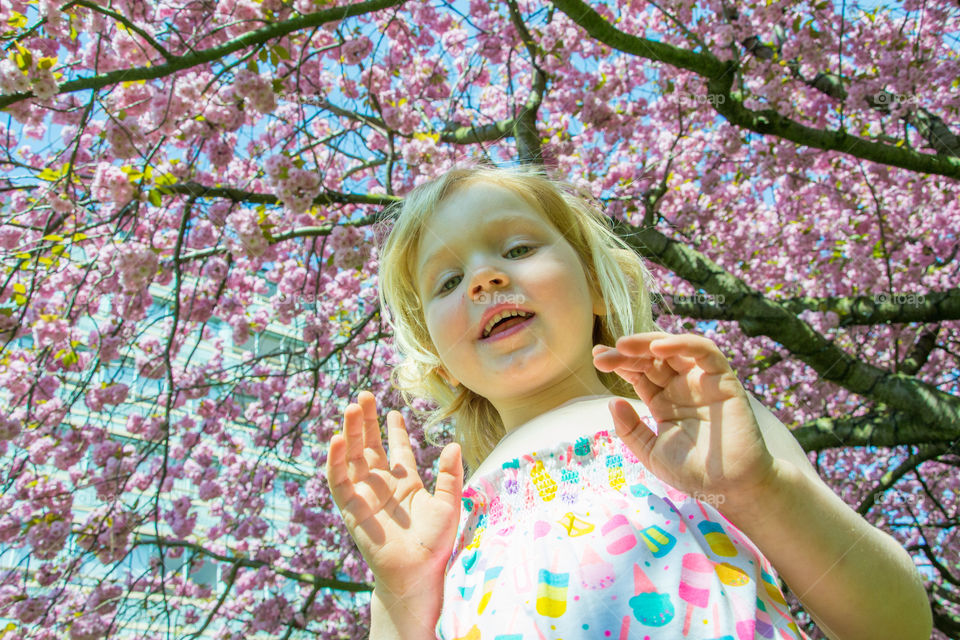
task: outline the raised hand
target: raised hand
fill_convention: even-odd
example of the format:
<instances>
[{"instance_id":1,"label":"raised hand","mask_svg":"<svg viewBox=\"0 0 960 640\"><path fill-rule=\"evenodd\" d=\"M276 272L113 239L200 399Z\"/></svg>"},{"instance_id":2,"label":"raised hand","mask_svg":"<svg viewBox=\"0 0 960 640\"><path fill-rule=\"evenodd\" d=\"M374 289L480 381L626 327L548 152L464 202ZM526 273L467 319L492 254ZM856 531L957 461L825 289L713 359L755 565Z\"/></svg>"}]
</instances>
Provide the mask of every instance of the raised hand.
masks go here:
<instances>
[{"instance_id":1,"label":"raised hand","mask_svg":"<svg viewBox=\"0 0 960 640\"><path fill-rule=\"evenodd\" d=\"M758 487L769 479L774 469L774 458L767 448L745 391L723 355L714 342L705 337L689 334L673 335L660 332L649 332L620 337L615 348L597 344L593 349L595 367L604 372L614 371L631 384L658 424L658 433L654 433L643 423L628 401L620 399L611 401L610 408L618 435L647 468L662 480L687 493L705 499L729 495Z\"/></svg>"},{"instance_id":2,"label":"raised hand","mask_svg":"<svg viewBox=\"0 0 960 640\"><path fill-rule=\"evenodd\" d=\"M463 475L459 445L450 443L441 453L435 495L425 489L418 471L402 415L394 410L387 415L389 458L382 444L375 397L369 391L358 393L357 404L350 403L344 413L343 434L334 435L330 441L327 465L327 476L333 498L342 513L346 526L376 578L378 588L385 588L397 598L442 586L442 577L453 546L458 524Z\"/></svg>"}]
</instances>

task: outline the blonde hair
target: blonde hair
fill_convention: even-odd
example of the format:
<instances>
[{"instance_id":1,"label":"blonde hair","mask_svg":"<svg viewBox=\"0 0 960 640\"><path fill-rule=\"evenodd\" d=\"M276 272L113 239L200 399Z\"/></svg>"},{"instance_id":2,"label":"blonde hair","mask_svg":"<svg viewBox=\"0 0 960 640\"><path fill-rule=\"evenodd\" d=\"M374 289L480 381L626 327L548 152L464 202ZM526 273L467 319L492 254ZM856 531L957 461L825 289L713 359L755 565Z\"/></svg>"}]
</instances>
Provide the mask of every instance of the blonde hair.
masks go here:
<instances>
[{"instance_id":1,"label":"blonde hair","mask_svg":"<svg viewBox=\"0 0 960 640\"><path fill-rule=\"evenodd\" d=\"M601 292L606 315L594 317L593 344L613 344L619 336L648 331L662 331L652 316L651 290L659 290L640 256L613 232L605 214L569 183L552 180L533 168L470 167L453 169L435 179L416 187L386 217L395 222L380 251L379 288L381 310L389 310L395 346L401 359L391 372L391 381L410 407L418 399L438 406L433 411L419 412L428 440L435 443L433 435L442 422L452 417L455 440L461 445L467 466L475 470L506 432L499 415L490 401L461 385L452 389L437 370L442 364L427 329L422 302L417 291L416 256L424 226L441 203L460 188L482 180L514 191L559 231L579 256L592 290ZM615 374L597 371L599 379L612 394L632 398L638 397L631 385Z\"/></svg>"}]
</instances>

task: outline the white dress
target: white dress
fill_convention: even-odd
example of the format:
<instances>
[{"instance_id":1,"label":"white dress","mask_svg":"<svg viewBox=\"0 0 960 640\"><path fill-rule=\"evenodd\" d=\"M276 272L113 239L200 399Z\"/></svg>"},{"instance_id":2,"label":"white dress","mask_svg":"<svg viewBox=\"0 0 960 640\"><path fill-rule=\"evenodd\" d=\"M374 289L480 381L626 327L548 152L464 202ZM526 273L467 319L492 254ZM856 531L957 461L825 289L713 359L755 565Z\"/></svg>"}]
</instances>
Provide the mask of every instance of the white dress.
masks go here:
<instances>
[{"instance_id":1,"label":"white dress","mask_svg":"<svg viewBox=\"0 0 960 640\"><path fill-rule=\"evenodd\" d=\"M651 474L615 435L604 395L576 399L535 419L506 435L465 485L457 540L446 570L443 607L436 627L437 637L446 640L636 639L645 640L751 640L755 638L794 640L806 638L794 621L776 581L774 570L751 541L713 507L679 492ZM648 414L640 401L631 400L641 416Z\"/></svg>"}]
</instances>

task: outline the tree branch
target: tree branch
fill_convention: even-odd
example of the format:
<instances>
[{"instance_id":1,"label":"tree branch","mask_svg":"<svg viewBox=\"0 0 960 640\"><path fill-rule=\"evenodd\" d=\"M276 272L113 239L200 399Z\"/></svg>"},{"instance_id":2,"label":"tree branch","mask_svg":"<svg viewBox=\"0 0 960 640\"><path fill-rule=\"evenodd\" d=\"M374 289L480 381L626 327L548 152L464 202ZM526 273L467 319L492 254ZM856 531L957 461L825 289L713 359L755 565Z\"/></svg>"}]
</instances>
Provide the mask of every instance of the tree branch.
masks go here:
<instances>
[{"instance_id":1,"label":"tree branch","mask_svg":"<svg viewBox=\"0 0 960 640\"><path fill-rule=\"evenodd\" d=\"M87 0L73 0L60 10L64 11L71 6L82 6L111 18L117 22L123 25L126 29L135 33L141 37L148 43L169 62L176 60L176 57L169 52L145 31L133 22L122 15L106 7L101 6Z\"/></svg>"},{"instance_id":2,"label":"tree branch","mask_svg":"<svg viewBox=\"0 0 960 640\"><path fill-rule=\"evenodd\" d=\"M795 315L807 310L836 313L840 320L839 326L864 325L875 325L893 323L937 322L960 319L960 287L941 291L899 294L892 297L888 294L828 298L800 297L773 301ZM672 314L703 320L739 320L740 316L728 305L706 300L691 300L686 296L675 295L669 300L662 298L664 307Z\"/></svg>"},{"instance_id":3,"label":"tree branch","mask_svg":"<svg viewBox=\"0 0 960 640\"><path fill-rule=\"evenodd\" d=\"M274 194L252 192L239 189L222 187L210 187L194 182L185 182L163 187L174 194L188 195L198 198L219 198L228 199L238 203L276 205L280 204L279 200ZM399 196L358 194L324 191L313 200L313 205L348 204L367 204L383 206L387 206L400 200Z\"/></svg>"},{"instance_id":4,"label":"tree branch","mask_svg":"<svg viewBox=\"0 0 960 640\"><path fill-rule=\"evenodd\" d=\"M181 540L174 540L160 537L152 538L143 537L136 544L149 544L185 548L221 562L235 565L239 567L258 568L267 566L277 574L299 582L315 586L354 593L372 591L373 585L362 583L349 582L336 579L322 577L312 574L287 570L277 567L276 563L256 560L237 555L229 556L217 553L206 548L199 544Z\"/></svg>"},{"instance_id":5,"label":"tree branch","mask_svg":"<svg viewBox=\"0 0 960 640\"><path fill-rule=\"evenodd\" d=\"M819 334L783 305L765 298L742 280L729 273L707 257L682 243L667 237L652 227L636 228L618 220L612 220L614 230L642 256L667 268L696 287L716 296L724 296L726 306L746 334L752 336L765 335L787 348L793 355L813 368L822 378L912 417L908 422L899 416L894 423L883 423L884 433L870 436L894 444L953 441L960 437L960 399L911 376L887 371L859 361ZM829 420L820 425L819 431L829 431L831 424Z\"/></svg>"},{"instance_id":6,"label":"tree branch","mask_svg":"<svg viewBox=\"0 0 960 640\"><path fill-rule=\"evenodd\" d=\"M925 424L900 412L891 412L880 415L874 414L856 417L845 416L837 418L820 417L790 431L805 451L816 451L833 448L874 446L879 447L892 447L905 445L942 444L949 448L960 439L960 432L949 433L938 426Z\"/></svg>"},{"instance_id":7,"label":"tree branch","mask_svg":"<svg viewBox=\"0 0 960 640\"><path fill-rule=\"evenodd\" d=\"M553 3L592 37L605 44L621 51L691 71L707 80L708 92L715 98L709 102L716 111L734 125L764 135L771 135L805 146L828 151L834 151L871 161L923 173L936 174L960 179L960 158L920 153L911 149L879 143L853 135L843 130L824 130L812 128L786 117L771 109L755 111L744 108L741 95L731 90L737 65L732 62L723 63L709 53L697 53L670 45L630 35L617 30L588 5L579 0L553 0Z\"/></svg>"},{"instance_id":8,"label":"tree branch","mask_svg":"<svg viewBox=\"0 0 960 640\"><path fill-rule=\"evenodd\" d=\"M147 67L121 69L91 77L68 81L60 85L58 94L102 88L120 83L161 78L191 67L216 61L240 50L275 39L304 28L315 27L328 23L402 4L405 0L369 0L360 3L323 10L266 26L239 36L221 45L182 56L173 57L163 64ZM0 97L0 109L33 97L32 91Z\"/></svg>"},{"instance_id":9,"label":"tree branch","mask_svg":"<svg viewBox=\"0 0 960 640\"><path fill-rule=\"evenodd\" d=\"M538 52L536 44L526 25L514 0L508 0L508 5L511 21L521 38L530 57L530 63L534 71L531 92L524 106L515 119L513 133L517 146L519 160L524 163L542 165L543 161L540 136L537 130L537 118L538 110L546 93L547 81L546 75L537 62L537 56Z\"/></svg>"}]
</instances>

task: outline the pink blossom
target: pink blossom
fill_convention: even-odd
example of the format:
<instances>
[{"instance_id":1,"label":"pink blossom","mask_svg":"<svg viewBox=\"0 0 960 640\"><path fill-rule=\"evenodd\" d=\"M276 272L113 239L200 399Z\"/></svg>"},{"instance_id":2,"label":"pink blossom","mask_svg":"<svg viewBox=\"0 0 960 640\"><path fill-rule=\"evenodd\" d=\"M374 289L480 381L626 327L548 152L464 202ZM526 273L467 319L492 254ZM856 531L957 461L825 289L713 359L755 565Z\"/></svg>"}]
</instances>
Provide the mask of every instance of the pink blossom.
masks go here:
<instances>
[{"instance_id":1,"label":"pink blossom","mask_svg":"<svg viewBox=\"0 0 960 640\"><path fill-rule=\"evenodd\" d=\"M69 325L65 319L48 315L44 315L35 323L33 329L35 342L42 347L53 346L66 340L69 335Z\"/></svg>"},{"instance_id":2,"label":"pink blossom","mask_svg":"<svg viewBox=\"0 0 960 640\"><path fill-rule=\"evenodd\" d=\"M116 609L124 591L123 587L118 584L109 584L101 583L92 592L87 601L87 606L88 610L103 614L113 613Z\"/></svg>"},{"instance_id":3,"label":"pink blossom","mask_svg":"<svg viewBox=\"0 0 960 640\"><path fill-rule=\"evenodd\" d=\"M5 513L0 518L0 543L8 543L16 538L21 533L21 522L17 517L10 513Z\"/></svg>"},{"instance_id":4,"label":"pink blossom","mask_svg":"<svg viewBox=\"0 0 960 640\"><path fill-rule=\"evenodd\" d=\"M102 161L98 165L91 188L94 198L103 202L110 202L122 205L130 201L134 194L134 189L127 175L118 168Z\"/></svg>"},{"instance_id":5,"label":"pink blossom","mask_svg":"<svg viewBox=\"0 0 960 640\"><path fill-rule=\"evenodd\" d=\"M118 246L113 257L113 265L119 274L121 284L127 291L134 291L144 288L156 274L159 260L156 253L150 248L138 242L128 242Z\"/></svg>"},{"instance_id":6,"label":"pink blossom","mask_svg":"<svg viewBox=\"0 0 960 640\"><path fill-rule=\"evenodd\" d=\"M238 94L249 100L254 109L264 114L272 112L277 106L276 98L269 78L263 75L258 75L247 69L241 69L236 73L234 86Z\"/></svg>"},{"instance_id":7,"label":"pink blossom","mask_svg":"<svg viewBox=\"0 0 960 640\"><path fill-rule=\"evenodd\" d=\"M178 538L184 538L190 535L193 531L198 517L196 513L188 513L192 505L190 498L186 496L181 496L173 501L173 508L164 512L164 518Z\"/></svg>"},{"instance_id":8,"label":"pink blossom","mask_svg":"<svg viewBox=\"0 0 960 640\"><path fill-rule=\"evenodd\" d=\"M373 45L369 38L365 36L360 37L351 39L344 43L342 47L342 52L344 63L350 65L357 64L371 52Z\"/></svg>"},{"instance_id":9,"label":"pink blossom","mask_svg":"<svg viewBox=\"0 0 960 640\"><path fill-rule=\"evenodd\" d=\"M29 527L26 538L28 543L32 546L35 556L40 559L52 559L63 547L70 530L69 524L58 516L52 515L39 522L34 523Z\"/></svg>"},{"instance_id":10,"label":"pink blossom","mask_svg":"<svg viewBox=\"0 0 960 640\"><path fill-rule=\"evenodd\" d=\"M123 159L133 158L139 155L139 149L143 147L145 143L143 131L137 122L131 118L120 120L111 118L105 128L106 136L115 157Z\"/></svg>"},{"instance_id":11,"label":"pink blossom","mask_svg":"<svg viewBox=\"0 0 960 640\"><path fill-rule=\"evenodd\" d=\"M70 628L70 636L71 640L97 640L105 636L109 627L108 617L93 613L88 613L72 621Z\"/></svg>"},{"instance_id":12,"label":"pink blossom","mask_svg":"<svg viewBox=\"0 0 960 640\"><path fill-rule=\"evenodd\" d=\"M91 411L101 411L104 405L119 405L125 401L129 390L128 386L122 383L118 383L88 390L86 397L86 404Z\"/></svg>"},{"instance_id":13,"label":"pink blossom","mask_svg":"<svg viewBox=\"0 0 960 640\"><path fill-rule=\"evenodd\" d=\"M5 94L13 94L26 92L30 90L30 79L27 73L19 69L12 59L6 58L0 61L0 90Z\"/></svg>"},{"instance_id":14,"label":"pink blossom","mask_svg":"<svg viewBox=\"0 0 960 640\"><path fill-rule=\"evenodd\" d=\"M45 587L49 586L59 579L63 572L52 563L45 563L40 565L35 574L35 578L41 587Z\"/></svg>"},{"instance_id":15,"label":"pink blossom","mask_svg":"<svg viewBox=\"0 0 960 640\"><path fill-rule=\"evenodd\" d=\"M269 178L273 182L280 182L287 179L289 171L293 168L293 164L287 156L281 155L274 155L267 158L264 163L264 168Z\"/></svg>"},{"instance_id":16,"label":"pink blossom","mask_svg":"<svg viewBox=\"0 0 960 640\"><path fill-rule=\"evenodd\" d=\"M21 431L21 422L20 420L10 416L0 415L0 441L12 440L18 436Z\"/></svg>"},{"instance_id":17,"label":"pink blossom","mask_svg":"<svg viewBox=\"0 0 960 640\"><path fill-rule=\"evenodd\" d=\"M119 511L102 508L92 512L84 525L80 534L77 538L77 543L86 550L93 552L102 563L107 564L115 562L125 556L129 548L130 536L136 524L135 515L127 511Z\"/></svg>"},{"instance_id":18,"label":"pink blossom","mask_svg":"<svg viewBox=\"0 0 960 640\"><path fill-rule=\"evenodd\" d=\"M269 246L269 243L264 235L255 211L248 209L241 209L230 214L227 218L227 225L236 235L231 240L232 246L241 253L256 257L264 254Z\"/></svg>"},{"instance_id":19,"label":"pink blossom","mask_svg":"<svg viewBox=\"0 0 960 640\"><path fill-rule=\"evenodd\" d=\"M208 501L218 497L223 494L223 490L219 483L212 480L206 480L198 487L198 496L200 500Z\"/></svg>"},{"instance_id":20,"label":"pink blossom","mask_svg":"<svg viewBox=\"0 0 960 640\"><path fill-rule=\"evenodd\" d=\"M315 197L320 193L320 180L316 173L300 169L291 169L288 174L288 178L278 184L277 196L292 213L301 213L309 209Z\"/></svg>"},{"instance_id":21,"label":"pink blossom","mask_svg":"<svg viewBox=\"0 0 960 640\"><path fill-rule=\"evenodd\" d=\"M46 598L29 597L18 603L14 608L14 615L24 624L31 624L37 621L43 615L50 603Z\"/></svg>"},{"instance_id":22,"label":"pink blossom","mask_svg":"<svg viewBox=\"0 0 960 640\"><path fill-rule=\"evenodd\" d=\"M0 248L7 249L13 249L17 247L23 234L22 231L11 226L0 226Z\"/></svg>"}]
</instances>

